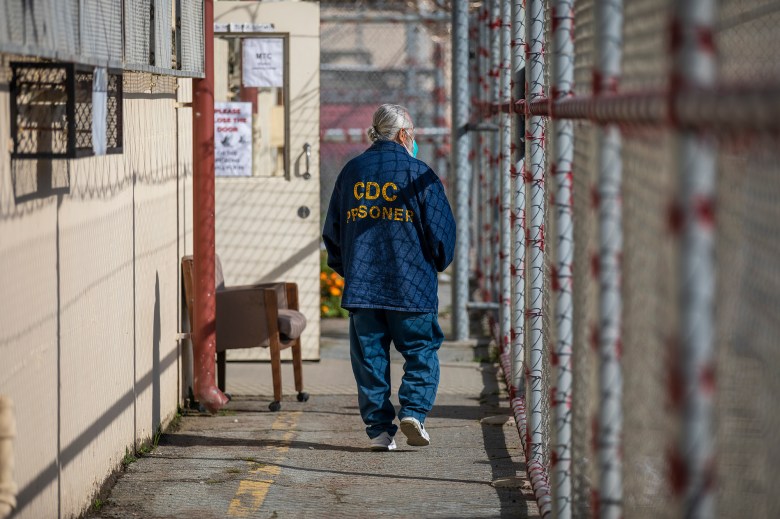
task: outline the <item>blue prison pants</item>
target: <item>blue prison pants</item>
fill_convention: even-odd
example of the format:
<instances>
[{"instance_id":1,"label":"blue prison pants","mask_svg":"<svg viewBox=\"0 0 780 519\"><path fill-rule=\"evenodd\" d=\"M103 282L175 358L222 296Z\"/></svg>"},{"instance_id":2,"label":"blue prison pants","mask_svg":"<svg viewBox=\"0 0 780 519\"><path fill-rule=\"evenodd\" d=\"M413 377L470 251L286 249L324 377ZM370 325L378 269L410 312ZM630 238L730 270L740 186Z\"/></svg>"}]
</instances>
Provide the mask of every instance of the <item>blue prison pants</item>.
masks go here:
<instances>
[{"instance_id":1,"label":"blue prison pants","mask_svg":"<svg viewBox=\"0 0 780 519\"><path fill-rule=\"evenodd\" d=\"M438 322L436 313L407 312L381 309L355 309L351 312L350 328L351 362L357 384L361 417L366 425L366 432L371 439L386 431L394 436L398 428L393 422L396 415L394 407L390 401L391 390L390 371L390 342L405 358L404 373L398 394L401 408L398 414L399 420L411 416L423 422L433 406L439 382L440 369L437 352L442 343L444 336Z\"/></svg>"}]
</instances>

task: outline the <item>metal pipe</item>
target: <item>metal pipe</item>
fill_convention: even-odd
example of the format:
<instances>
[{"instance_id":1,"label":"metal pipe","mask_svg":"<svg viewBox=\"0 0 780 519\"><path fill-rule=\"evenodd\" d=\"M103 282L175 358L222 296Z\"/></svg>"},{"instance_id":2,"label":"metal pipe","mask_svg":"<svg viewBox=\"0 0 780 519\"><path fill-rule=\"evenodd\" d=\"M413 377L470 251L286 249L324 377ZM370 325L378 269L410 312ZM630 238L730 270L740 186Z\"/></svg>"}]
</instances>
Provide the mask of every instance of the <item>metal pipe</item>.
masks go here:
<instances>
[{"instance_id":1,"label":"metal pipe","mask_svg":"<svg viewBox=\"0 0 780 519\"><path fill-rule=\"evenodd\" d=\"M500 238L499 242L500 278L500 310L499 314L500 330L500 348L502 352L510 348L511 318L511 202L512 195L511 158L511 114L502 112L499 116L500 134L500 153L499 157L500 169ZM508 104L511 100L511 0L501 0L500 33L501 52L500 69L499 102Z\"/></svg>"},{"instance_id":2,"label":"metal pipe","mask_svg":"<svg viewBox=\"0 0 780 519\"><path fill-rule=\"evenodd\" d=\"M544 369L543 316L545 305L544 297L545 243L544 228L546 207L545 180L544 120L539 116L526 117L526 171L530 181L530 213L528 253L530 261L527 267L528 303L526 328L530 350L526 373L530 391L528 420L530 439L528 448L531 462L544 463L543 407L545 403L543 392ZM526 0L526 101L529 103L544 95L544 17L542 0Z\"/></svg>"},{"instance_id":3,"label":"metal pipe","mask_svg":"<svg viewBox=\"0 0 780 519\"><path fill-rule=\"evenodd\" d=\"M205 78L193 80L193 197L194 313L194 390L196 399L210 412L215 412L225 405L229 399L215 385L216 319L215 275L215 187L214 164L214 69L213 0L204 0L204 58Z\"/></svg>"},{"instance_id":4,"label":"metal pipe","mask_svg":"<svg viewBox=\"0 0 780 519\"><path fill-rule=\"evenodd\" d=\"M681 308L680 339L681 370L684 383L679 449L685 475L682 492L684 517L696 519L715 517L714 406L713 402L715 363L714 332L715 258L714 206L717 152L713 138L697 132L681 131L677 133L678 189L678 206L683 217L681 233L679 304ZM695 89L712 87L716 79L716 63L712 40L712 26L715 14L715 2L711 0L692 0L678 3L670 40L679 47L671 49L675 52L672 86Z\"/></svg>"},{"instance_id":5,"label":"metal pipe","mask_svg":"<svg viewBox=\"0 0 780 519\"><path fill-rule=\"evenodd\" d=\"M688 130L706 130L711 134L726 133L732 134L737 130L751 130L769 133L780 131L780 84L746 84L738 85L689 88L670 93L667 89L615 93L606 91L607 95L572 97L558 100L540 98L527 107L531 114L556 118L583 119L605 124L612 123L630 126L668 126ZM516 106L514 110L522 110L522 106Z\"/></svg>"},{"instance_id":6,"label":"metal pipe","mask_svg":"<svg viewBox=\"0 0 780 519\"><path fill-rule=\"evenodd\" d=\"M417 69L419 65L417 57L419 52L418 21L410 20L405 25L405 51L406 55L405 72L405 87L406 107L412 115L413 120L421 121L423 116L419 113L418 92L418 80Z\"/></svg>"},{"instance_id":7,"label":"metal pipe","mask_svg":"<svg viewBox=\"0 0 780 519\"><path fill-rule=\"evenodd\" d=\"M0 519L5 519L11 515L17 505L16 499L17 487L13 479L14 465L14 454L13 441L16 435L16 424L13 409L13 403L10 398L0 395Z\"/></svg>"},{"instance_id":8,"label":"metal pipe","mask_svg":"<svg viewBox=\"0 0 780 519\"><path fill-rule=\"evenodd\" d=\"M501 227L499 223L501 218L500 209L501 185L500 155L501 149L501 132L490 136L490 164L488 170L490 174L490 198L489 202L490 212L490 233L489 238L491 263L490 292L492 301L500 301L501 297L500 235ZM490 16L488 20L490 43L490 103L495 104L500 103L501 38L500 29L502 24L501 19L501 0L490 0ZM499 126L499 121L497 117L491 117L491 122Z\"/></svg>"},{"instance_id":9,"label":"metal pipe","mask_svg":"<svg viewBox=\"0 0 780 519\"><path fill-rule=\"evenodd\" d=\"M468 38L468 0L454 0L452 7L452 138L452 156L451 163L454 174L456 228L456 245L454 262L454 274L452 286L453 294L453 335L455 340L466 340L469 335L469 319L467 309L469 294L469 288L470 218L469 195L471 180L469 157L469 134L464 130L470 116L469 101L468 63L469 59Z\"/></svg>"},{"instance_id":10,"label":"metal pipe","mask_svg":"<svg viewBox=\"0 0 780 519\"><path fill-rule=\"evenodd\" d=\"M445 83L445 56L444 46L441 41L435 41L433 45L434 79L434 113L433 124L437 127L444 128L448 126L446 117L447 99L447 93ZM447 161L450 133L443 135L435 149L435 170L447 187L451 181L451 173L448 169ZM468 103L468 61L463 66L466 73L464 82L465 94L465 103ZM468 40L463 44L468 52ZM466 54L466 60L468 60L468 54ZM468 160L468 153L465 158Z\"/></svg>"},{"instance_id":11,"label":"metal pipe","mask_svg":"<svg viewBox=\"0 0 780 519\"><path fill-rule=\"evenodd\" d=\"M513 178L514 199L513 204L513 253L511 273L512 277L512 325L511 382L510 387L516 388L520 394L524 394L523 373L525 350L525 315L526 311L525 290L526 221L526 194L524 152L524 139L525 127L521 126L522 118L518 115L515 127L515 137L517 156ZM525 67L525 18L524 1L514 0L512 29L513 37L512 70L515 83L515 98L520 99L524 94L524 79L522 75Z\"/></svg>"},{"instance_id":12,"label":"metal pipe","mask_svg":"<svg viewBox=\"0 0 780 519\"><path fill-rule=\"evenodd\" d=\"M557 519L568 519L572 517L572 483L571 479L572 457L572 387L573 383L572 360L573 332L573 299L572 295L574 240L572 213L572 168L574 137L573 120L553 119L553 164L549 167L556 183L555 208L557 239L557 262L553 274L553 289L556 299L556 316L557 342L552 360L557 371L552 404L555 408L555 443L553 447L555 463L552 468L554 505ZM573 23L573 0L555 0L552 10L553 43L551 96L556 100L573 96L574 62Z\"/></svg>"},{"instance_id":13,"label":"metal pipe","mask_svg":"<svg viewBox=\"0 0 780 519\"><path fill-rule=\"evenodd\" d=\"M621 275L620 258L622 254L622 232L621 183L622 178L621 133L615 125L608 125L598 129L598 189L600 202L598 207L599 229L599 361L599 397L597 452L599 472L599 509L601 518L617 519L623 516L621 446L622 424L622 370L620 362L622 302L620 288ZM593 88L597 95L611 95L616 91L620 70L622 39L622 0L608 0L597 4L597 66Z\"/></svg>"}]
</instances>

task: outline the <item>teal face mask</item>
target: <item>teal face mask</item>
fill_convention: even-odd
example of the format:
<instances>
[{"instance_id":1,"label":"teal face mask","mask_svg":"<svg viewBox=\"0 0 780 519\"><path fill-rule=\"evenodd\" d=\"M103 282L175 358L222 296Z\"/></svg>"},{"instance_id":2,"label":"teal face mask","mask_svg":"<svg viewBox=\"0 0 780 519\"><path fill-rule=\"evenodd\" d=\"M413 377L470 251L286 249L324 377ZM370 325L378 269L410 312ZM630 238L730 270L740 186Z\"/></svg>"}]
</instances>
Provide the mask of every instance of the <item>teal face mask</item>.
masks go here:
<instances>
[{"instance_id":1,"label":"teal face mask","mask_svg":"<svg viewBox=\"0 0 780 519\"><path fill-rule=\"evenodd\" d=\"M418 153L418 146L415 139L413 142L412 155L415 159Z\"/></svg>"}]
</instances>

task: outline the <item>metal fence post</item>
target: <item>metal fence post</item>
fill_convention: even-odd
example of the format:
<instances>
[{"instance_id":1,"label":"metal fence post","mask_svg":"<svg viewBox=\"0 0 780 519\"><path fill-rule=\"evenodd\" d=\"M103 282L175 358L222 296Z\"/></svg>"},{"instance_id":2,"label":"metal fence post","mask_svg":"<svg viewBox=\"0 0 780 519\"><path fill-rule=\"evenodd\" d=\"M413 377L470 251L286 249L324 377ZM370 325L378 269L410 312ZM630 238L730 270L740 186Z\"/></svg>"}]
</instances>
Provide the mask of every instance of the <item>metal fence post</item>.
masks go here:
<instances>
[{"instance_id":1,"label":"metal fence post","mask_svg":"<svg viewBox=\"0 0 780 519\"><path fill-rule=\"evenodd\" d=\"M515 139L517 154L513 176L513 187L514 193L512 221L513 225L513 253L511 269L512 283L512 290L511 371L511 385L520 392L524 391L522 380L525 350L525 270L526 228L526 195L524 154L523 145L525 129L520 123L522 119L518 116L518 122L515 126ZM512 14L512 71L515 84L515 98L519 100L524 89L522 73L525 67L525 18L524 1L514 0Z\"/></svg>"},{"instance_id":2,"label":"metal fence post","mask_svg":"<svg viewBox=\"0 0 780 519\"><path fill-rule=\"evenodd\" d=\"M453 283L453 332L455 340L466 340L469 334L467 306L469 295L469 254L470 250L469 205L470 172L469 155L469 137L465 127L469 121L468 68L468 0L454 0L452 14L452 158L451 162L454 173L456 232L455 269Z\"/></svg>"},{"instance_id":3,"label":"metal fence post","mask_svg":"<svg viewBox=\"0 0 780 519\"><path fill-rule=\"evenodd\" d=\"M491 302L499 302L501 293L500 284L500 205L501 187L500 164L499 160L501 140L500 132L491 132L490 141L489 177L490 191L489 205L490 209L490 227L489 232L491 275ZM490 0L490 15L488 19L490 43L490 70L489 74L490 82L489 113L491 123L497 125L499 117L496 115L495 108L500 101L501 36L500 32L501 20L501 0Z\"/></svg>"},{"instance_id":4,"label":"metal fence post","mask_svg":"<svg viewBox=\"0 0 780 519\"><path fill-rule=\"evenodd\" d=\"M555 436L553 472L553 489L554 507L557 519L569 519L572 515L572 493L571 472L572 450L572 383L573 299L572 295L574 239L572 216L572 185L573 135L574 125L571 119L553 118L554 141L553 160L550 170L556 182L555 211L558 238L557 249L557 264L554 270L552 282L556 297L556 314L557 342L552 362L557 371L552 404L555 408ZM573 74L574 48L572 36L573 32L573 0L555 0L552 13L553 43L551 99L556 101L573 95Z\"/></svg>"},{"instance_id":5,"label":"metal fence post","mask_svg":"<svg viewBox=\"0 0 780 519\"><path fill-rule=\"evenodd\" d=\"M510 346L511 314L511 294L510 277L511 255L511 116L508 109L511 99L511 33L511 0L502 0L501 4L500 29L501 56L500 69L500 83L499 102L501 106L500 119L500 212L500 288L499 311L501 351L505 351Z\"/></svg>"},{"instance_id":6,"label":"metal fence post","mask_svg":"<svg viewBox=\"0 0 780 519\"><path fill-rule=\"evenodd\" d=\"M480 256L481 262L479 266L481 296L484 301L490 301L491 272L490 245L489 231L490 211L489 205L490 195L488 174L490 165L490 152L489 141L490 137L481 132L478 139L479 145L479 228L478 233L480 245ZM489 91L489 19L490 15L487 2L483 2L482 12L479 18L480 46L478 53L480 60L479 74L480 88L479 122L484 122L485 112L484 107L490 102Z\"/></svg>"},{"instance_id":7,"label":"metal fence post","mask_svg":"<svg viewBox=\"0 0 780 519\"><path fill-rule=\"evenodd\" d=\"M681 285L679 294L680 314L680 357L683 388L681 436L679 446L685 477L683 482L684 516L688 518L715 518L713 425L714 361L714 306L715 284L713 199L715 194L716 148L711 138L698 132L688 130L677 133L678 189L678 205L682 219L680 261ZM715 8L714 0L692 0L676 3L676 17L672 26L671 41L676 44L672 85L685 88L705 88L713 86L716 78L715 57L712 46L712 26Z\"/></svg>"},{"instance_id":8,"label":"metal fence post","mask_svg":"<svg viewBox=\"0 0 780 519\"><path fill-rule=\"evenodd\" d=\"M545 180L544 119L539 116L531 116L526 118L526 170L530 183L530 217L528 238L529 262L527 270L528 292L528 303L526 329L529 340L529 362L526 370L528 383L530 387L529 410L529 437L528 446L529 462L544 463L543 405L544 347L543 341L544 281L545 260L544 255L544 228L546 207ZM544 97L544 16L542 0L526 0L526 105Z\"/></svg>"},{"instance_id":9,"label":"metal fence post","mask_svg":"<svg viewBox=\"0 0 780 519\"><path fill-rule=\"evenodd\" d=\"M605 125L598 130L599 250L599 323L599 377L600 393L598 423L599 506L601 518L617 519L622 517L622 467L620 450L622 429L622 370L620 362L622 302L620 288L621 281L622 227L621 190L622 167L620 130L614 125ZM620 72L622 36L622 0L612 0L597 3L597 68L593 86L594 94L615 93Z\"/></svg>"}]
</instances>

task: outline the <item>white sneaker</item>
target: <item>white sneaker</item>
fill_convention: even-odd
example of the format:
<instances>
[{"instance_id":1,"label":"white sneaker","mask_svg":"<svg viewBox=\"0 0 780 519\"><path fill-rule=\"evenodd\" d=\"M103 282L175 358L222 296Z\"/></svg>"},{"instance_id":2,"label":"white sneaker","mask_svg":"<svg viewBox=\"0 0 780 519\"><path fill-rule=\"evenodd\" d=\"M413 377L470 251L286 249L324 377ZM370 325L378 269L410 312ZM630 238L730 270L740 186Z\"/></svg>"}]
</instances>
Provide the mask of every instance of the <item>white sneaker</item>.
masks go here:
<instances>
[{"instance_id":1,"label":"white sneaker","mask_svg":"<svg viewBox=\"0 0 780 519\"><path fill-rule=\"evenodd\" d=\"M380 435L372 439L371 440L371 451L389 451L396 450L397 447L393 436L392 436L387 432L382 432Z\"/></svg>"},{"instance_id":2,"label":"white sneaker","mask_svg":"<svg viewBox=\"0 0 780 519\"><path fill-rule=\"evenodd\" d=\"M407 438L407 444L413 446L426 446L430 444L430 437L422 423L414 417L406 417L400 421L400 429Z\"/></svg>"}]
</instances>

